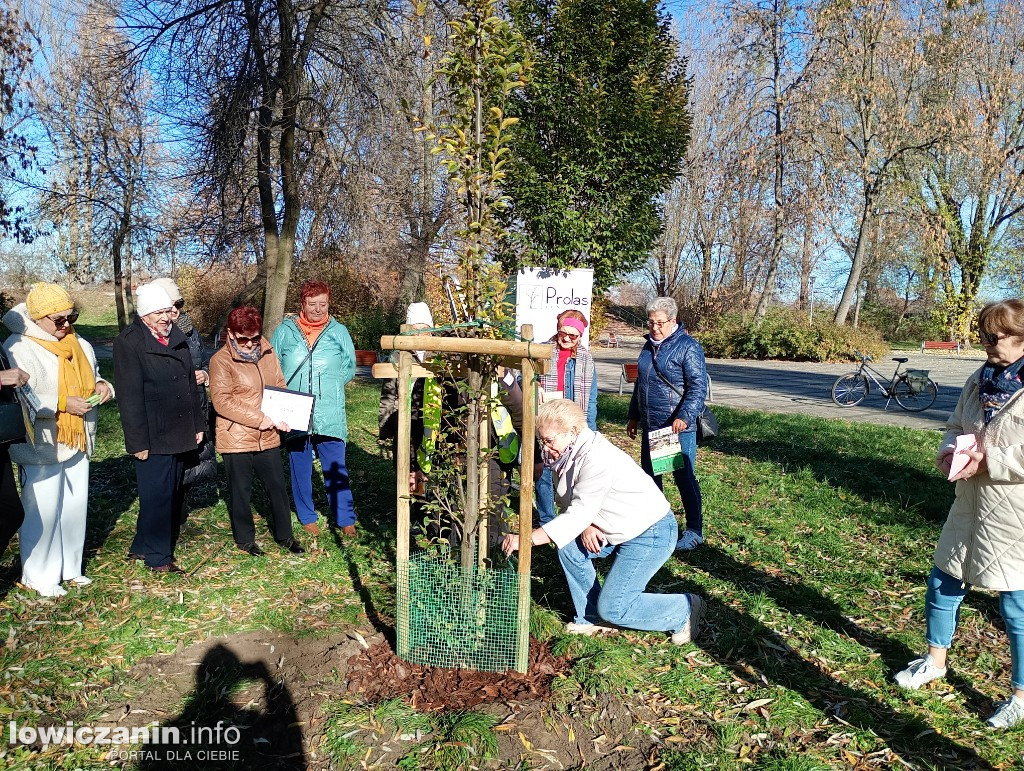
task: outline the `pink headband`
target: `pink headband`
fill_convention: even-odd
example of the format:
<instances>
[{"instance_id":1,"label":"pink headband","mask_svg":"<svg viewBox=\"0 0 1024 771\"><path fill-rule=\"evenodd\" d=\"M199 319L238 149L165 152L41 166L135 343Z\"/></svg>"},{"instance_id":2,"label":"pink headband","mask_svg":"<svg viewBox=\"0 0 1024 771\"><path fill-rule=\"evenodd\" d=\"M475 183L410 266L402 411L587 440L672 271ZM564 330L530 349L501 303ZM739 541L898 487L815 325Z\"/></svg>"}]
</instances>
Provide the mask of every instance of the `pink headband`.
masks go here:
<instances>
[{"instance_id":1,"label":"pink headband","mask_svg":"<svg viewBox=\"0 0 1024 771\"><path fill-rule=\"evenodd\" d=\"M586 326L584 322L574 318L566 318L561 321L559 327L560 330L565 327L570 327L578 331L581 337L583 334Z\"/></svg>"}]
</instances>

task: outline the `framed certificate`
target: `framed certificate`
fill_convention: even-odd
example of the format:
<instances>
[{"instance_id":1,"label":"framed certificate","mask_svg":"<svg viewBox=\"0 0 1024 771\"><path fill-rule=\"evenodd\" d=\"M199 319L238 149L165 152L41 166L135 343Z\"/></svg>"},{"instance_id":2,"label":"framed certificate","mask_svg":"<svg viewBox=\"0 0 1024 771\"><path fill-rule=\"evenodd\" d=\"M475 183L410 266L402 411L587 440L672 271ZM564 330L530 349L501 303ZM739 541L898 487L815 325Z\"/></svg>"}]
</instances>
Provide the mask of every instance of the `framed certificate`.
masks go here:
<instances>
[{"instance_id":1,"label":"framed certificate","mask_svg":"<svg viewBox=\"0 0 1024 771\"><path fill-rule=\"evenodd\" d=\"M261 406L261 411L273 420L275 424L284 423L288 425L291 431L295 431L309 433L312 429L312 421L315 399L313 395L291 390L268 386L264 388Z\"/></svg>"}]
</instances>

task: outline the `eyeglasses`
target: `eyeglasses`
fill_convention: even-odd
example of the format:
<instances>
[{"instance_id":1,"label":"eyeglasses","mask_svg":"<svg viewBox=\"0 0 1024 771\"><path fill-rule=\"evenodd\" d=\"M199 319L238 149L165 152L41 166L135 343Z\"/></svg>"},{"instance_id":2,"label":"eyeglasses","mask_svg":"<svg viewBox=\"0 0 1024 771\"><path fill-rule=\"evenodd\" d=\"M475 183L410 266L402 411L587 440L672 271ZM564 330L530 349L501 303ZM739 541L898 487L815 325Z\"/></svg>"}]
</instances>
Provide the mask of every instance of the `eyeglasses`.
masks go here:
<instances>
[{"instance_id":1,"label":"eyeglasses","mask_svg":"<svg viewBox=\"0 0 1024 771\"><path fill-rule=\"evenodd\" d=\"M544 437L539 437L540 441L543 446L549 447L553 445L557 439L557 437L570 433L567 431L563 431L546 438Z\"/></svg>"},{"instance_id":2,"label":"eyeglasses","mask_svg":"<svg viewBox=\"0 0 1024 771\"><path fill-rule=\"evenodd\" d=\"M73 312L64 316L54 317L48 317L58 330L68 324L72 324L76 323L79 317L79 312Z\"/></svg>"},{"instance_id":3,"label":"eyeglasses","mask_svg":"<svg viewBox=\"0 0 1024 771\"><path fill-rule=\"evenodd\" d=\"M648 327L655 328L660 328L671 323L671 320L667 319L663 321L656 321L652 319L648 319L647 323Z\"/></svg>"},{"instance_id":4,"label":"eyeglasses","mask_svg":"<svg viewBox=\"0 0 1024 771\"><path fill-rule=\"evenodd\" d=\"M983 345L988 346L996 345L1001 340L1010 336L1006 334L995 333L980 331L979 334L979 338Z\"/></svg>"},{"instance_id":5,"label":"eyeglasses","mask_svg":"<svg viewBox=\"0 0 1024 771\"><path fill-rule=\"evenodd\" d=\"M562 338L574 341L580 339L581 335L567 332L563 331L558 331L557 335Z\"/></svg>"},{"instance_id":6,"label":"eyeglasses","mask_svg":"<svg viewBox=\"0 0 1024 771\"><path fill-rule=\"evenodd\" d=\"M243 336L235 334L234 339L236 343L243 344L253 344L258 343L261 337L260 333L255 334L257 335L251 336Z\"/></svg>"},{"instance_id":7,"label":"eyeglasses","mask_svg":"<svg viewBox=\"0 0 1024 771\"><path fill-rule=\"evenodd\" d=\"M185 301L183 299L179 299L173 303L173 307L179 311L183 309L185 305Z\"/></svg>"}]
</instances>

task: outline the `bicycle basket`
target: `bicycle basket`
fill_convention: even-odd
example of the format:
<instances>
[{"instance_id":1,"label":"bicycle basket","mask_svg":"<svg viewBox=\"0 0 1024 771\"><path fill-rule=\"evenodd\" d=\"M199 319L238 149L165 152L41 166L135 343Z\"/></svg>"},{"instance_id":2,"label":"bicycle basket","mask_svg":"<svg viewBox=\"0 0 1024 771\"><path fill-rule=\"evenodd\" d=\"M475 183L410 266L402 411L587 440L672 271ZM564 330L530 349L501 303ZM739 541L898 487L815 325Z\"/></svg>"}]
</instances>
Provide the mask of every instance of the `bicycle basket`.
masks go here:
<instances>
[{"instance_id":1,"label":"bicycle basket","mask_svg":"<svg viewBox=\"0 0 1024 771\"><path fill-rule=\"evenodd\" d=\"M929 370L924 370L910 369L906 373L909 386L912 393L920 393L926 389L929 378Z\"/></svg>"}]
</instances>

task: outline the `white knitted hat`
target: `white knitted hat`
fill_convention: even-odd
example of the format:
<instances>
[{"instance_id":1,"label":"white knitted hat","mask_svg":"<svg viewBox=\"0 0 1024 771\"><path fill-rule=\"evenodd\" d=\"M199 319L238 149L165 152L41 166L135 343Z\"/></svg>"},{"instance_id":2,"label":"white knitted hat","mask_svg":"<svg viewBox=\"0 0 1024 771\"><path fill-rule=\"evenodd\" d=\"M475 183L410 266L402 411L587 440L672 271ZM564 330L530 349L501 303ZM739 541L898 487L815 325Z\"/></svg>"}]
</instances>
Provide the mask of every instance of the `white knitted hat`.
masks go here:
<instances>
[{"instance_id":1,"label":"white knitted hat","mask_svg":"<svg viewBox=\"0 0 1024 771\"><path fill-rule=\"evenodd\" d=\"M169 309L173 306L173 302L164 288L158 285L152 283L140 285L136 291L136 312L141 317L160 310Z\"/></svg>"}]
</instances>

